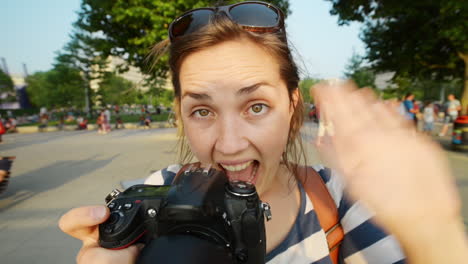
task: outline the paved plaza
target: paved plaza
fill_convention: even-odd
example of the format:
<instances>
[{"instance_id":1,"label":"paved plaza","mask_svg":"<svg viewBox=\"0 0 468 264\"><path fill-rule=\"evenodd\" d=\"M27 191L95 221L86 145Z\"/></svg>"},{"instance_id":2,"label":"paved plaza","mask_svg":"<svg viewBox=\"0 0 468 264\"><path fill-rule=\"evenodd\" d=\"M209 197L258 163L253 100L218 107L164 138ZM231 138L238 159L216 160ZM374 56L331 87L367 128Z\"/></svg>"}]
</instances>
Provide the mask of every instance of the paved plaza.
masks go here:
<instances>
[{"instance_id":1,"label":"paved plaza","mask_svg":"<svg viewBox=\"0 0 468 264\"><path fill-rule=\"evenodd\" d=\"M17 156L12 169L12 177L8 190L0 196L0 264L36 263L75 263L75 256L81 245L79 241L65 235L56 226L61 215L73 207L84 205L102 204L107 193L115 188L120 188L120 181L139 179L149 175L151 171L157 170L176 162L176 131L173 127L162 129L138 130L118 130L106 135L99 135L94 131L54 132L30 134L11 134L4 136L4 143L0 144L0 156ZM463 206L465 223L468 227L468 155L447 150L446 153L450 160L464 202ZM306 124L304 131L305 140L310 142L316 128L311 124ZM318 155L310 148L308 152L310 162L318 162ZM442 141L446 146L448 141Z\"/></svg>"}]
</instances>

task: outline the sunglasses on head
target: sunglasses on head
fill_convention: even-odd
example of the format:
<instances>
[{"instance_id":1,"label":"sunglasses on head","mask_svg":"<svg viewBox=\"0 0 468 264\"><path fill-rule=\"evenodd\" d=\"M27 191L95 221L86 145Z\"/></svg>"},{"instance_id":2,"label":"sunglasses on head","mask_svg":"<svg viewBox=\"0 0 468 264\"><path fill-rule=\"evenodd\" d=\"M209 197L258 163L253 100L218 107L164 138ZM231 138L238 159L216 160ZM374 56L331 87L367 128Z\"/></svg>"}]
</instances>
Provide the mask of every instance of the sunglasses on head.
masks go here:
<instances>
[{"instance_id":1,"label":"sunglasses on head","mask_svg":"<svg viewBox=\"0 0 468 264\"><path fill-rule=\"evenodd\" d=\"M260 33L271 32L275 32L284 29L284 16L281 10L277 7L269 3L254 1L248 1L225 6L201 8L191 10L185 13L173 21L169 27L169 36L171 41L173 41L178 37L193 33L209 23L211 19L216 13L223 12L229 19L242 27L247 31Z\"/></svg>"}]
</instances>

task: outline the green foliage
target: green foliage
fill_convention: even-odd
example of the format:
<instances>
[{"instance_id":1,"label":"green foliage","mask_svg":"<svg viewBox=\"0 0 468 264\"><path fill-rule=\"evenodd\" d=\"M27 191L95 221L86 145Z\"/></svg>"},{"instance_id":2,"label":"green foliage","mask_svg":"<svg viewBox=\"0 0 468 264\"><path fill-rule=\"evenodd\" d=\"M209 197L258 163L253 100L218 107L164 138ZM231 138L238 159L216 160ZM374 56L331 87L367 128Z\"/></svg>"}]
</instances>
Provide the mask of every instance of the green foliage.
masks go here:
<instances>
[{"instance_id":1,"label":"green foliage","mask_svg":"<svg viewBox=\"0 0 468 264\"><path fill-rule=\"evenodd\" d=\"M141 91L137 89L133 83L123 78L118 76L114 73L106 73L102 81L99 86L98 96L99 100L102 105L117 105L130 104L152 105L156 106L161 104L165 106L170 106L174 99L174 94L172 90L163 89L156 86L151 86L148 91Z\"/></svg>"},{"instance_id":2,"label":"green foliage","mask_svg":"<svg viewBox=\"0 0 468 264\"><path fill-rule=\"evenodd\" d=\"M156 43L168 38L168 28L171 22L178 16L191 9L200 7L211 6L216 2L221 1L207 0L185 0L169 1L147 0L132 1L122 0L83 0L80 11L78 12L79 18L75 25L81 30L93 34L94 41L90 43L97 53L103 58L109 55L125 58L126 62L141 69L142 71L151 75L153 82L159 78L166 79L167 67L167 58L162 58L158 63L154 71L149 72L148 66L147 56L151 47ZM273 0L267 2L272 2L282 8L289 14L289 4L288 0ZM224 1L229 3L238 1Z\"/></svg>"},{"instance_id":3,"label":"green foliage","mask_svg":"<svg viewBox=\"0 0 468 264\"><path fill-rule=\"evenodd\" d=\"M40 107L44 106L50 109L61 107L83 107L84 103L84 91L83 87L86 85L77 69L71 68L64 65L56 65L53 69L47 72L38 72L27 77L26 80L28 84L28 92L31 101L35 106Z\"/></svg>"},{"instance_id":4,"label":"green foliage","mask_svg":"<svg viewBox=\"0 0 468 264\"><path fill-rule=\"evenodd\" d=\"M463 69L468 66L468 5L466 1L454 0L422 0L418 1L408 0L397 1L391 0L325 0L332 3L331 14L339 16L339 25L348 24L353 21L364 22L364 27L361 36L367 47L366 57L372 64L373 69L377 71L390 71L395 72L397 76L411 76L411 79L429 79L439 81L450 79L465 79L465 100L468 104L468 72Z\"/></svg>"},{"instance_id":5,"label":"green foliage","mask_svg":"<svg viewBox=\"0 0 468 264\"><path fill-rule=\"evenodd\" d=\"M410 92L416 95L415 96L416 100L427 101L434 101L447 100L443 97L450 93L455 95L458 99L461 96L463 87L463 81L459 78L451 80L437 81L432 80L428 79L416 79L412 77L408 76L397 76L393 81L395 87L386 89L381 92L383 99L397 98L402 99L404 95Z\"/></svg>"},{"instance_id":6,"label":"green foliage","mask_svg":"<svg viewBox=\"0 0 468 264\"><path fill-rule=\"evenodd\" d=\"M9 102L15 100L15 95L14 84L10 76L4 72L0 69L0 94L7 93L7 96L3 99L4 98L0 98L0 103L5 102Z\"/></svg>"},{"instance_id":7,"label":"green foliage","mask_svg":"<svg viewBox=\"0 0 468 264\"><path fill-rule=\"evenodd\" d=\"M102 81L99 86L98 97L99 95L99 100L102 105L115 105L130 104L134 103L137 97L138 92L132 82L118 76L114 73L105 73Z\"/></svg>"},{"instance_id":8,"label":"green foliage","mask_svg":"<svg viewBox=\"0 0 468 264\"><path fill-rule=\"evenodd\" d=\"M76 26L71 36L71 41L66 44L62 51L57 54L55 67L65 67L75 69L79 72L84 82L82 86L76 88L81 90L85 95L85 112L89 113L91 109L86 108L95 104L91 100L93 97L93 90L89 87L92 80L103 78L107 64L106 57L95 50L101 45L100 39L96 38L90 33L82 30Z\"/></svg>"},{"instance_id":9,"label":"green foliage","mask_svg":"<svg viewBox=\"0 0 468 264\"><path fill-rule=\"evenodd\" d=\"M463 66L463 62L458 56L457 52L468 53L468 23L468 5L462 4L458 0L416 1L369 0L365 1L359 0L326 0L333 3L332 14L339 15L339 24L346 24L352 21L358 21L366 23L362 35L362 39L366 43L368 50L367 58L372 62L377 69L395 71L398 76L400 72L419 76L437 74L441 77L448 76L460 76Z\"/></svg>"},{"instance_id":10,"label":"green foliage","mask_svg":"<svg viewBox=\"0 0 468 264\"><path fill-rule=\"evenodd\" d=\"M362 88L363 87L369 87L374 89L376 88L375 84L375 80L376 76L374 71L368 66L363 66L364 58L355 53L354 52L346 66L345 73L345 77L352 80L356 83L358 87Z\"/></svg>"},{"instance_id":11,"label":"green foliage","mask_svg":"<svg viewBox=\"0 0 468 264\"><path fill-rule=\"evenodd\" d=\"M322 80L310 78L306 78L302 80L301 80L299 84L300 92L301 92L305 103L308 103L313 102L313 98L311 98L310 93L310 88L314 85L321 81Z\"/></svg>"}]
</instances>

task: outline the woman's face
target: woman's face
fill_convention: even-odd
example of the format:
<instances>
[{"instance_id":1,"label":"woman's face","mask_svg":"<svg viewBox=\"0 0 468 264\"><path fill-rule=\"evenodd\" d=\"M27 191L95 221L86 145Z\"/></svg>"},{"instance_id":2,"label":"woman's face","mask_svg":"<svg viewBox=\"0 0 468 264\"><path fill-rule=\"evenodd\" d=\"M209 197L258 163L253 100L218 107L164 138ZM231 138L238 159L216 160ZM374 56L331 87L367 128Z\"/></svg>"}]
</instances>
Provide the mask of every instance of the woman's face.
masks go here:
<instances>
[{"instance_id":1,"label":"woman's face","mask_svg":"<svg viewBox=\"0 0 468 264\"><path fill-rule=\"evenodd\" d=\"M181 97L181 116L184 127L184 131L192 151L201 163L214 165L223 168L230 179L248 181L255 183L260 193L267 189L271 180L277 175L281 156L286 147L288 134L293 108L290 102L286 86L280 77L278 63L274 57L249 40L242 39L234 41L228 41L191 54L183 61L180 71Z\"/></svg>"}]
</instances>

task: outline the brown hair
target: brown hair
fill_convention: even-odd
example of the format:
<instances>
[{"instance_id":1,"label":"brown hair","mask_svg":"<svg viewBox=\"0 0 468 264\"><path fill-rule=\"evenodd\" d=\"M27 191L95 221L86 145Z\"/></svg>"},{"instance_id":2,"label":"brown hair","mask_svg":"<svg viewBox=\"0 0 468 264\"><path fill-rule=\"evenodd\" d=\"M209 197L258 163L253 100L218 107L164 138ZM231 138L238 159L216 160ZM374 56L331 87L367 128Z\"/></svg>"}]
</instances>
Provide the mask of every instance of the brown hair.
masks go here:
<instances>
[{"instance_id":1,"label":"brown hair","mask_svg":"<svg viewBox=\"0 0 468 264\"><path fill-rule=\"evenodd\" d=\"M156 58L169 49L169 63L175 95L175 107L177 115L180 117L180 107L181 91L179 74L181 65L184 59L190 54L205 49L223 42L238 39L245 38L260 46L268 53L276 58L280 67L280 73L281 79L285 82L289 95L290 103L293 103L293 93L298 89L299 79L298 69L293 60L291 52L288 45L286 36L284 31L280 31L275 33L263 33L261 34L249 32L233 22L222 14L216 14L208 25L197 31L187 35L179 37L172 43L166 40L155 45L152 50L151 54L153 58ZM290 171L296 174L297 170L297 166L301 161L306 162L305 154L299 133L303 122L303 100L299 90L298 93L299 97L294 107L294 112L291 119L287 145L282 157L284 163ZM186 141L183 131L183 124L178 117L179 137L180 135L179 148L179 157L182 164L190 162L193 156Z\"/></svg>"}]
</instances>

